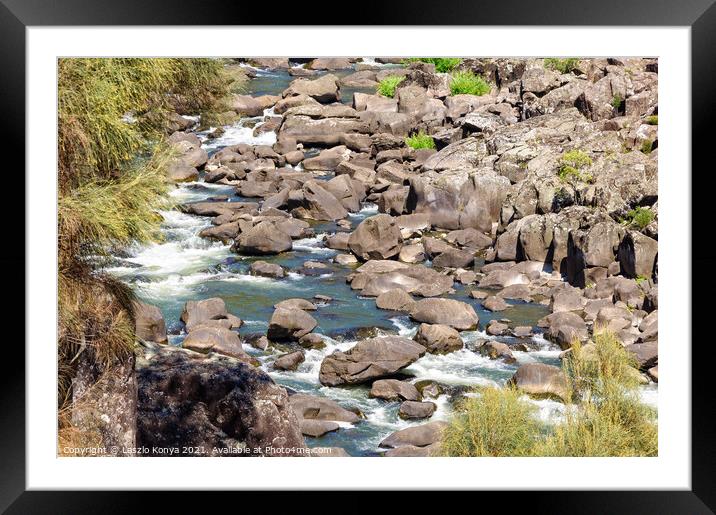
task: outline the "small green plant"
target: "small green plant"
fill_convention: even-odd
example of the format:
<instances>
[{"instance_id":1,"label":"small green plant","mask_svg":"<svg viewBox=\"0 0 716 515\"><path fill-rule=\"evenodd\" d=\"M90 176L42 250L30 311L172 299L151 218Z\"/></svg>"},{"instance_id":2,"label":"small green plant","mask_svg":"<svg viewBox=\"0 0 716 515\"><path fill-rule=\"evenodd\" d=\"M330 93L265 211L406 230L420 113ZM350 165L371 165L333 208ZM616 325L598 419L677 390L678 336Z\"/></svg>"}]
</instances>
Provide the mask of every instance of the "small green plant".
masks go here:
<instances>
[{"instance_id":1,"label":"small green plant","mask_svg":"<svg viewBox=\"0 0 716 515\"><path fill-rule=\"evenodd\" d=\"M651 125L658 125L658 115L650 115L652 116L647 116L644 121L645 121L646 124Z\"/></svg>"},{"instance_id":2,"label":"small green plant","mask_svg":"<svg viewBox=\"0 0 716 515\"><path fill-rule=\"evenodd\" d=\"M579 62L579 58L545 58L544 61L544 66L549 69L563 73L569 73L573 71L577 66Z\"/></svg>"},{"instance_id":3,"label":"small green plant","mask_svg":"<svg viewBox=\"0 0 716 515\"><path fill-rule=\"evenodd\" d=\"M584 169L592 165L592 159L584 152L580 150L571 150L563 154L560 160L560 167L557 175L563 183L572 180L591 183L594 179L592 174L584 171Z\"/></svg>"},{"instance_id":4,"label":"small green plant","mask_svg":"<svg viewBox=\"0 0 716 515\"><path fill-rule=\"evenodd\" d=\"M617 94L618 95L614 95L611 101L611 105L615 110L620 111L624 102L624 100L621 96Z\"/></svg>"},{"instance_id":5,"label":"small green plant","mask_svg":"<svg viewBox=\"0 0 716 515\"><path fill-rule=\"evenodd\" d=\"M643 229L649 225L653 221L655 217L654 212L650 209L639 206L629 211L623 221L625 223L629 225L635 225L641 229Z\"/></svg>"},{"instance_id":6,"label":"small green plant","mask_svg":"<svg viewBox=\"0 0 716 515\"><path fill-rule=\"evenodd\" d=\"M420 57L416 58L410 58L405 60L406 64L413 62L421 62L434 64L436 72L441 73L451 72L462 63L462 59L460 58L439 57L435 58L429 57Z\"/></svg>"},{"instance_id":7,"label":"small green plant","mask_svg":"<svg viewBox=\"0 0 716 515\"><path fill-rule=\"evenodd\" d=\"M395 94L397 86L406 78L403 76L395 75L391 75L386 77L380 81L377 87L377 93L381 95L389 98L393 98Z\"/></svg>"},{"instance_id":8,"label":"small green plant","mask_svg":"<svg viewBox=\"0 0 716 515\"><path fill-rule=\"evenodd\" d=\"M648 281L648 278L642 275L638 275L635 280L638 285L640 285L645 282Z\"/></svg>"},{"instance_id":9,"label":"small green plant","mask_svg":"<svg viewBox=\"0 0 716 515\"><path fill-rule=\"evenodd\" d=\"M425 131L420 130L419 132L411 136L405 138L406 145L414 149L435 149L435 143L432 137L424 132Z\"/></svg>"},{"instance_id":10,"label":"small green plant","mask_svg":"<svg viewBox=\"0 0 716 515\"><path fill-rule=\"evenodd\" d=\"M481 76L477 75L470 71L457 71L452 74L451 78L450 87L451 95L468 94L480 96L486 94L491 90L491 86Z\"/></svg>"},{"instance_id":11,"label":"small green plant","mask_svg":"<svg viewBox=\"0 0 716 515\"><path fill-rule=\"evenodd\" d=\"M641 152L645 154L649 154L652 152L653 148L653 141L648 139L644 140L640 148Z\"/></svg>"}]
</instances>

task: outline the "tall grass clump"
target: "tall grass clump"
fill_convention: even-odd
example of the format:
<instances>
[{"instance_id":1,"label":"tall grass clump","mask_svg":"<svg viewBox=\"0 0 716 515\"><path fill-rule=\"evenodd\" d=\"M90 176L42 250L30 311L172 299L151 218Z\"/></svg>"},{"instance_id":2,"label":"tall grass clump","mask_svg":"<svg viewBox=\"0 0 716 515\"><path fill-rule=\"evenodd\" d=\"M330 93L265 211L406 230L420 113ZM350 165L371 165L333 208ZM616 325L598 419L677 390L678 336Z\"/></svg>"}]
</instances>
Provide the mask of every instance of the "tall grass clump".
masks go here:
<instances>
[{"instance_id":1,"label":"tall grass clump","mask_svg":"<svg viewBox=\"0 0 716 515\"><path fill-rule=\"evenodd\" d=\"M404 76L395 75L391 75L386 77L380 81L377 87L377 93L381 95L389 98L393 98L395 94L397 87L405 78Z\"/></svg>"},{"instance_id":2,"label":"tall grass clump","mask_svg":"<svg viewBox=\"0 0 716 515\"><path fill-rule=\"evenodd\" d=\"M204 112L215 108L228 93L229 82L222 62L211 59L139 58L63 58L58 61L58 368L58 419L60 434L75 441L91 441L94 437L77 435L90 430L89 426L72 428L74 390L79 364L84 362L97 380L116 368L125 366L131 358L135 340L134 329L133 294L130 288L103 272L111 249L133 243L156 240L162 218L156 210L166 207L166 168L173 154L162 142L171 114ZM83 384L91 379L84 374Z\"/></svg>"},{"instance_id":3,"label":"tall grass clump","mask_svg":"<svg viewBox=\"0 0 716 515\"><path fill-rule=\"evenodd\" d=\"M542 425L535 416L536 407L522 398L522 394L514 388L505 388L485 388L475 397L469 397L461 404L459 414L455 416L443 434L441 453L450 456L472 456L476 457L495 456L531 456L536 442L543 430Z\"/></svg>"},{"instance_id":4,"label":"tall grass clump","mask_svg":"<svg viewBox=\"0 0 716 515\"><path fill-rule=\"evenodd\" d=\"M639 206L629 211L628 210L626 217L621 221L627 225L634 225L641 229L645 228L654 220L655 216L654 212L648 208Z\"/></svg>"},{"instance_id":5,"label":"tall grass clump","mask_svg":"<svg viewBox=\"0 0 716 515\"><path fill-rule=\"evenodd\" d=\"M579 63L579 58L544 58L544 67L562 73L569 73L576 69Z\"/></svg>"},{"instance_id":6,"label":"tall grass clump","mask_svg":"<svg viewBox=\"0 0 716 515\"><path fill-rule=\"evenodd\" d=\"M564 153L560 159L560 166L557 174L562 182L574 181L593 182L593 176L584 170L593 164L592 159L584 152L580 150L572 150Z\"/></svg>"},{"instance_id":7,"label":"tall grass clump","mask_svg":"<svg viewBox=\"0 0 716 515\"><path fill-rule=\"evenodd\" d=\"M441 73L447 73L452 71L462 63L462 58L438 57L419 57L417 58L410 58L405 60L406 64L413 62L421 62L434 64L436 72Z\"/></svg>"},{"instance_id":8,"label":"tall grass clump","mask_svg":"<svg viewBox=\"0 0 716 515\"><path fill-rule=\"evenodd\" d=\"M633 356L628 353L613 333L602 328L596 328L592 343L584 345L576 340L563 360L562 366L570 387L570 400L565 407L564 419L552 425L539 421L535 414L536 408L512 387L484 389L478 396L465 400L443 434L441 451L445 456L656 456L658 452L658 430L656 411L641 402L638 389L640 378Z\"/></svg>"},{"instance_id":9,"label":"tall grass clump","mask_svg":"<svg viewBox=\"0 0 716 515\"><path fill-rule=\"evenodd\" d=\"M405 138L406 145L414 149L435 149L436 147L434 140L431 136L427 134L422 130L410 136Z\"/></svg>"},{"instance_id":10,"label":"tall grass clump","mask_svg":"<svg viewBox=\"0 0 716 515\"><path fill-rule=\"evenodd\" d=\"M451 95L466 94L470 94L480 96L490 92L491 88L485 79L478 75L477 75L470 71L458 71L451 74L450 89Z\"/></svg>"}]
</instances>

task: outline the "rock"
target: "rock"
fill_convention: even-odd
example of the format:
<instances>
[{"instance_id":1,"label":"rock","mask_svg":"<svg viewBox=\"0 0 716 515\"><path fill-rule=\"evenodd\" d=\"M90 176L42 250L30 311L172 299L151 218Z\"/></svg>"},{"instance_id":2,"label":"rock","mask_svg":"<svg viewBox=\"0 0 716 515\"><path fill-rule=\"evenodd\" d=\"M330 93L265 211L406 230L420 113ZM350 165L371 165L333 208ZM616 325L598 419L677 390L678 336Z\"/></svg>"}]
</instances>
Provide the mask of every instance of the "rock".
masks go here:
<instances>
[{"instance_id":1,"label":"rock","mask_svg":"<svg viewBox=\"0 0 716 515\"><path fill-rule=\"evenodd\" d=\"M397 262L390 262L405 267L382 273L364 272L362 267L357 270L362 273L355 277L351 284L352 289L361 289L364 296L376 296L393 289L398 288L415 295L427 297L439 296L450 291L454 283L452 277L441 274L435 270L421 265L410 266Z\"/></svg>"},{"instance_id":2,"label":"rock","mask_svg":"<svg viewBox=\"0 0 716 515\"><path fill-rule=\"evenodd\" d=\"M509 308L510 306L503 298L495 296L488 296L482 303L483 307L488 310L493 312L498 311L502 311Z\"/></svg>"},{"instance_id":3,"label":"rock","mask_svg":"<svg viewBox=\"0 0 716 515\"><path fill-rule=\"evenodd\" d=\"M414 320L431 324L441 324L450 326L460 331L469 330L476 328L479 321L478 317L472 306L463 302L451 299L439 298L430 298L418 301L413 309L410 313L410 317Z\"/></svg>"},{"instance_id":4,"label":"rock","mask_svg":"<svg viewBox=\"0 0 716 515\"><path fill-rule=\"evenodd\" d=\"M558 397L565 401L569 400L570 396L570 391L569 386L562 370L558 367L541 363L528 363L520 366L509 382L521 390L531 395L553 395Z\"/></svg>"},{"instance_id":5,"label":"rock","mask_svg":"<svg viewBox=\"0 0 716 515\"><path fill-rule=\"evenodd\" d=\"M232 357L248 363L252 363L252 359L243 349L238 333L226 328L206 325L200 325L191 331L187 336L182 343L182 347L186 349L205 354L212 352Z\"/></svg>"},{"instance_id":6,"label":"rock","mask_svg":"<svg viewBox=\"0 0 716 515\"><path fill-rule=\"evenodd\" d=\"M513 329L513 336L520 338L524 338L531 337L532 335L532 327L528 326L518 326Z\"/></svg>"},{"instance_id":7,"label":"rock","mask_svg":"<svg viewBox=\"0 0 716 515\"><path fill-rule=\"evenodd\" d=\"M336 75L328 74L313 80L300 78L292 82L287 90L283 91L283 98L298 95L306 95L324 104L340 101L339 81Z\"/></svg>"},{"instance_id":8,"label":"rock","mask_svg":"<svg viewBox=\"0 0 716 515\"><path fill-rule=\"evenodd\" d=\"M249 452L256 447L261 454L302 455L306 448L295 413L292 409L285 389L275 384L266 373L257 368L225 358L208 359L200 355L164 346L157 353L137 361L138 402L137 407L137 444L149 448L178 448L181 455L192 455L190 448L203 447L211 455L219 455L214 449L243 447Z\"/></svg>"},{"instance_id":9,"label":"rock","mask_svg":"<svg viewBox=\"0 0 716 515\"><path fill-rule=\"evenodd\" d=\"M658 383L658 365L653 367L652 367L647 370L647 374L651 380L652 379L654 382Z\"/></svg>"},{"instance_id":10,"label":"rock","mask_svg":"<svg viewBox=\"0 0 716 515\"><path fill-rule=\"evenodd\" d=\"M181 320L185 323L187 331L191 331L195 327L208 320L214 320L227 318L228 313L223 299L215 297L199 301L189 301L185 303L181 316Z\"/></svg>"},{"instance_id":11,"label":"rock","mask_svg":"<svg viewBox=\"0 0 716 515\"><path fill-rule=\"evenodd\" d=\"M313 70L339 70L353 67L352 66L351 60L347 58L316 58L307 64L306 68Z\"/></svg>"},{"instance_id":12,"label":"rock","mask_svg":"<svg viewBox=\"0 0 716 515\"><path fill-rule=\"evenodd\" d=\"M199 177L199 172L195 167L181 161L172 161L167 167L167 176L170 181L175 182L190 182L197 181Z\"/></svg>"},{"instance_id":13,"label":"rock","mask_svg":"<svg viewBox=\"0 0 716 515\"><path fill-rule=\"evenodd\" d=\"M521 284L519 285L513 285L505 287L501 291L497 293L497 296L503 299L520 300L527 302L532 302L532 295L533 291L530 286Z\"/></svg>"},{"instance_id":14,"label":"rock","mask_svg":"<svg viewBox=\"0 0 716 515\"><path fill-rule=\"evenodd\" d=\"M275 369L287 371L295 371L298 367L305 359L305 354L302 350L298 350L293 352L281 355L274 361L273 365Z\"/></svg>"},{"instance_id":15,"label":"rock","mask_svg":"<svg viewBox=\"0 0 716 515\"><path fill-rule=\"evenodd\" d=\"M345 232L339 232L327 237L326 238L326 246L331 249L340 250L349 250L348 241L350 234Z\"/></svg>"},{"instance_id":16,"label":"rock","mask_svg":"<svg viewBox=\"0 0 716 515\"><path fill-rule=\"evenodd\" d=\"M393 433L380 442L379 446L385 448L398 448L406 446L411 446L423 448L440 442L442 436L442 432L447 428L448 424L442 421L436 421L416 426L412 426L402 430Z\"/></svg>"},{"instance_id":17,"label":"rock","mask_svg":"<svg viewBox=\"0 0 716 515\"><path fill-rule=\"evenodd\" d=\"M341 265L348 266L353 265L358 263L357 259L354 255L350 254L340 254L335 256L334 260Z\"/></svg>"},{"instance_id":18,"label":"rock","mask_svg":"<svg viewBox=\"0 0 716 515\"><path fill-rule=\"evenodd\" d=\"M313 437L320 437L330 432L337 431L341 426L335 422L322 420L308 419L302 419L300 422L301 431L303 435Z\"/></svg>"},{"instance_id":19,"label":"rock","mask_svg":"<svg viewBox=\"0 0 716 515\"><path fill-rule=\"evenodd\" d=\"M444 238L450 243L476 250L485 248L492 245L492 238L473 228L468 228L449 232Z\"/></svg>"},{"instance_id":20,"label":"rock","mask_svg":"<svg viewBox=\"0 0 716 515\"><path fill-rule=\"evenodd\" d=\"M288 251L292 249L292 240L290 236L284 232L280 230L277 224L265 221L259 223L240 235L237 242L239 253L251 255L265 255L276 254Z\"/></svg>"},{"instance_id":21,"label":"rock","mask_svg":"<svg viewBox=\"0 0 716 515\"><path fill-rule=\"evenodd\" d=\"M386 457L427 457L440 456L441 445L439 441L435 443L424 447L420 447L409 445L402 446L397 448L388 450L384 455Z\"/></svg>"},{"instance_id":22,"label":"rock","mask_svg":"<svg viewBox=\"0 0 716 515\"><path fill-rule=\"evenodd\" d=\"M260 350L265 351L266 351L269 345L269 341L267 337L265 336L261 336L257 339L253 340L249 340L249 344L253 347Z\"/></svg>"},{"instance_id":23,"label":"rock","mask_svg":"<svg viewBox=\"0 0 716 515\"><path fill-rule=\"evenodd\" d=\"M496 320L491 320L486 327L486 331L488 335L497 336L506 335L509 331L509 327L506 323L502 323Z\"/></svg>"},{"instance_id":24,"label":"rock","mask_svg":"<svg viewBox=\"0 0 716 515\"><path fill-rule=\"evenodd\" d=\"M356 133L361 134L368 134L370 129L367 123L357 118L321 118L315 119L308 116L298 115L292 115L286 117L279 131L279 138L293 137L298 143L306 145L334 146L342 143L348 135ZM275 109L278 109L279 102Z\"/></svg>"},{"instance_id":25,"label":"rock","mask_svg":"<svg viewBox=\"0 0 716 515\"><path fill-rule=\"evenodd\" d=\"M351 251L361 259L365 260L376 259L387 259L396 255L400 252L403 242L400 231L393 218L390 215L380 214L368 218L362 221L348 239L348 245Z\"/></svg>"},{"instance_id":26,"label":"rock","mask_svg":"<svg viewBox=\"0 0 716 515\"><path fill-rule=\"evenodd\" d=\"M340 175L327 181L323 185L324 189L333 195L342 205L348 212L358 212L361 208L361 202L365 196L363 188L358 182L353 180L347 175Z\"/></svg>"},{"instance_id":27,"label":"rock","mask_svg":"<svg viewBox=\"0 0 716 515\"><path fill-rule=\"evenodd\" d=\"M335 221L346 217L348 213L339 200L316 181L312 179L303 185L304 208L302 214L306 217L321 221Z\"/></svg>"},{"instance_id":28,"label":"rock","mask_svg":"<svg viewBox=\"0 0 716 515\"><path fill-rule=\"evenodd\" d=\"M344 384L358 384L390 376L412 363L425 353L425 348L409 339L396 336L387 336L368 339L359 342L346 352L337 351L323 359L318 377L321 384L328 386L336 386Z\"/></svg>"},{"instance_id":29,"label":"rock","mask_svg":"<svg viewBox=\"0 0 716 515\"><path fill-rule=\"evenodd\" d=\"M350 151L343 145L321 151L317 156L305 159L303 162L304 169L308 171L334 171L341 162L347 161L350 155Z\"/></svg>"},{"instance_id":30,"label":"rock","mask_svg":"<svg viewBox=\"0 0 716 515\"><path fill-rule=\"evenodd\" d=\"M218 240L224 243L228 243L237 238L240 233L240 226L239 222L229 222L231 223L226 223L216 226L209 227L199 232L199 236L201 237Z\"/></svg>"},{"instance_id":31,"label":"rock","mask_svg":"<svg viewBox=\"0 0 716 515\"><path fill-rule=\"evenodd\" d=\"M299 345L304 348L311 349L320 349L325 348L325 344L322 337L315 333L310 333L305 335L299 339Z\"/></svg>"},{"instance_id":32,"label":"rock","mask_svg":"<svg viewBox=\"0 0 716 515\"><path fill-rule=\"evenodd\" d=\"M647 370L658 364L658 340L645 341L645 342L628 345L624 348L635 357L640 369Z\"/></svg>"},{"instance_id":33,"label":"rock","mask_svg":"<svg viewBox=\"0 0 716 515\"><path fill-rule=\"evenodd\" d=\"M360 421L360 417L355 413L344 408L334 401L325 397L297 393L290 396L289 400L292 408L299 420L304 419L331 421L354 423Z\"/></svg>"},{"instance_id":34,"label":"rock","mask_svg":"<svg viewBox=\"0 0 716 515\"><path fill-rule=\"evenodd\" d=\"M255 275L265 277L277 278L281 278L285 277L285 272L283 268L279 265L274 263L270 263L263 261L256 261L251 264L249 269L251 275Z\"/></svg>"},{"instance_id":35,"label":"rock","mask_svg":"<svg viewBox=\"0 0 716 515\"><path fill-rule=\"evenodd\" d=\"M524 274L515 270L492 270L479 282L480 288L498 288L502 289L509 286L529 284L529 278Z\"/></svg>"},{"instance_id":36,"label":"rock","mask_svg":"<svg viewBox=\"0 0 716 515\"><path fill-rule=\"evenodd\" d=\"M489 340L479 347L480 353L487 356L491 359L503 358L507 363L516 363L516 360L509 347L505 343Z\"/></svg>"},{"instance_id":37,"label":"rock","mask_svg":"<svg viewBox=\"0 0 716 515\"><path fill-rule=\"evenodd\" d=\"M642 277L649 278L653 277L658 251L658 242L655 240L635 231L629 231L624 237L619 246L618 251L618 258L622 274L630 278Z\"/></svg>"},{"instance_id":38,"label":"rock","mask_svg":"<svg viewBox=\"0 0 716 515\"><path fill-rule=\"evenodd\" d=\"M418 343L426 348L428 352L435 354L443 354L458 350L463 348L463 342L458 332L448 325L422 323L419 327L414 339Z\"/></svg>"},{"instance_id":39,"label":"rock","mask_svg":"<svg viewBox=\"0 0 716 515\"><path fill-rule=\"evenodd\" d=\"M474 253L469 251L454 249L449 249L439 255L433 259L433 266L439 268L443 267L456 268L464 268L472 265L474 261Z\"/></svg>"},{"instance_id":40,"label":"rock","mask_svg":"<svg viewBox=\"0 0 716 515\"><path fill-rule=\"evenodd\" d=\"M389 401L396 401L400 400L413 401L417 401L421 399L421 395L415 386L407 382L394 379L383 379L373 382L370 392L370 397L383 399Z\"/></svg>"},{"instance_id":41,"label":"rock","mask_svg":"<svg viewBox=\"0 0 716 515\"><path fill-rule=\"evenodd\" d=\"M418 243L419 244L404 245L401 249L398 258L401 262L413 264L425 261L426 257L424 252L424 248L422 244Z\"/></svg>"},{"instance_id":42,"label":"rock","mask_svg":"<svg viewBox=\"0 0 716 515\"><path fill-rule=\"evenodd\" d=\"M550 302L550 309L553 313L568 311L581 311L584 306L584 298L583 298L580 290L575 288L563 288L554 293Z\"/></svg>"},{"instance_id":43,"label":"rock","mask_svg":"<svg viewBox=\"0 0 716 515\"><path fill-rule=\"evenodd\" d=\"M245 116L254 117L263 115L263 112L265 108L262 102L249 95L243 95L237 94L232 97L231 109L241 116Z\"/></svg>"},{"instance_id":44,"label":"rock","mask_svg":"<svg viewBox=\"0 0 716 515\"><path fill-rule=\"evenodd\" d=\"M583 341L588 337L588 333L586 324L580 316L573 312L562 312L555 313L547 317L549 321L549 328L545 335L546 338L558 344L563 349L569 348L575 339Z\"/></svg>"},{"instance_id":45,"label":"rock","mask_svg":"<svg viewBox=\"0 0 716 515\"><path fill-rule=\"evenodd\" d=\"M301 95L290 96L278 101L274 107L274 112L277 114L285 114L288 110L293 108L307 105L310 106L320 106L320 103L308 95L300 94Z\"/></svg>"},{"instance_id":46,"label":"rock","mask_svg":"<svg viewBox=\"0 0 716 515\"><path fill-rule=\"evenodd\" d=\"M135 333L136 337L142 340L160 343L168 343L166 326L164 318L160 309L156 306L136 301L133 303L135 323Z\"/></svg>"},{"instance_id":47,"label":"rock","mask_svg":"<svg viewBox=\"0 0 716 515\"><path fill-rule=\"evenodd\" d=\"M310 332L317 326L317 322L311 315L300 309L295 309L277 308L274 311L270 320L267 335L270 340L275 341L297 340Z\"/></svg>"},{"instance_id":48,"label":"rock","mask_svg":"<svg viewBox=\"0 0 716 515\"><path fill-rule=\"evenodd\" d=\"M287 309L298 309L306 311L313 311L317 310L317 306L313 303L307 300L299 298L293 298L281 301L273 306L276 309L280 308Z\"/></svg>"},{"instance_id":49,"label":"rock","mask_svg":"<svg viewBox=\"0 0 716 515\"><path fill-rule=\"evenodd\" d=\"M655 310L647 315L641 322L639 326L639 329L641 332L640 338L644 341L652 340L656 338L658 334L658 310Z\"/></svg>"},{"instance_id":50,"label":"rock","mask_svg":"<svg viewBox=\"0 0 716 515\"><path fill-rule=\"evenodd\" d=\"M404 401L399 408L399 416L403 419L422 419L431 417L437 408L436 404L432 402Z\"/></svg>"},{"instance_id":51,"label":"rock","mask_svg":"<svg viewBox=\"0 0 716 515\"><path fill-rule=\"evenodd\" d=\"M409 312L415 304L415 301L410 294L399 288L395 288L382 293L376 298L376 306L380 309L393 310L398 311Z\"/></svg>"}]
</instances>

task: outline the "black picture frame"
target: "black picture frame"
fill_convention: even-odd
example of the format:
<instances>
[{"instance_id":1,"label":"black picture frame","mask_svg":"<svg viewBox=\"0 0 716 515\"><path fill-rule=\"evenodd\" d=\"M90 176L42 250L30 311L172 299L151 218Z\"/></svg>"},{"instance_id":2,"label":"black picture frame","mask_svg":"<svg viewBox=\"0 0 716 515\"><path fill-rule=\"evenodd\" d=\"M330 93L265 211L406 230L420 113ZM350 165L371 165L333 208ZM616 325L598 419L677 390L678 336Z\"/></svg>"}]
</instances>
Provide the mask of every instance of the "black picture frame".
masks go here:
<instances>
[{"instance_id":1,"label":"black picture frame","mask_svg":"<svg viewBox=\"0 0 716 515\"><path fill-rule=\"evenodd\" d=\"M665 342L687 348L692 337L692 491L594 492L548 492L480 493L482 506L488 506L483 496L490 495L496 502L523 503L540 513L712 513L716 506L716 452L710 368L711 343L695 331L709 317L710 305L697 294L710 291L715 282L712 271L716 256L708 237L713 176L713 115L716 109L713 81L716 77L716 0L683 0L677 3L664 0L603 0L599 2L560 0L528 2L505 0L489 3L429 3L385 2L379 7L364 9L362 19L341 15L337 3L311 2L310 9L294 9L289 16L272 16L262 3L241 4L227 1L107 0L0 0L0 98L3 138L7 149L15 149L11 160L5 161L6 173L15 172L11 198L24 206L25 181L17 181L18 172L25 169L25 32L26 27L41 25L177 25L318 24L316 12L334 13L338 16L325 24L426 25L553 25L686 26L691 27L692 113L692 168L699 174L686 170L669 170L692 180L692 248L683 250L691 253L692 269L699 281L692 291L692 321L671 321L689 327L682 342ZM6 319L5 366L0 374L0 509L8 513L122 513L147 511L152 493L26 491L25 361L19 313ZM24 277L15 271L26 270L23 240L43 236L25 234L25 226L14 221L6 227L6 238L14 244L0 256L3 268L18 284L7 289L14 298L9 302L17 311L33 308L18 299ZM207 507L203 501L185 492L175 492L161 499L165 513L176 503L181 512ZM275 493L268 502L277 507L291 505L292 494ZM400 499L401 512L422 501L425 495L417 493ZM230 494L211 493L212 501L224 501ZM18 204L15 214L25 212ZM693 285L691 276L682 278Z\"/></svg>"}]
</instances>

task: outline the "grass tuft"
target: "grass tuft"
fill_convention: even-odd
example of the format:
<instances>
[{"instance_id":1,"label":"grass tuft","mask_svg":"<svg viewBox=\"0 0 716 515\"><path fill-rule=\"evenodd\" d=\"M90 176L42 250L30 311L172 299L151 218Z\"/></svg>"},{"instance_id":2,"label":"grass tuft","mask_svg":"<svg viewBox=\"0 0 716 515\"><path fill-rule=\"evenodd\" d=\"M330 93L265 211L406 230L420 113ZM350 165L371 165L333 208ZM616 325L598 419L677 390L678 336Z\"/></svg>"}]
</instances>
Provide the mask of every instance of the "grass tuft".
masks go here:
<instances>
[{"instance_id":1,"label":"grass tuft","mask_svg":"<svg viewBox=\"0 0 716 515\"><path fill-rule=\"evenodd\" d=\"M563 74L565 73L569 73L576 69L579 63L579 58L544 58L544 67L552 70L557 71Z\"/></svg>"},{"instance_id":2,"label":"grass tuft","mask_svg":"<svg viewBox=\"0 0 716 515\"><path fill-rule=\"evenodd\" d=\"M626 216L621 222L627 225L634 225L642 230L645 228L654 220L655 216L654 212L650 209L639 206L627 212Z\"/></svg>"},{"instance_id":3,"label":"grass tuft","mask_svg":"<svg viewBox=\"0 0 716 515\"><path fill-rule=\"evenodd\" d=\"M395 94L397 87L405 78L405 76L391 75L386 77L380 81L377 87L377 93L381 95L389 98L393 98Z\"/></svg>"},{"instance_id":4,"label":"grass tuft","mask_svg":"<svg viewBox=\"0 0 716 515\"><path fill-rule=\"evenodd\" d=\"M578 181L590 183L594 181L593 175L583 170L592 165L592 159L584 152L580 150L572 150L564 153L560 159L560 166L557 174L562 182Z\"/></svg>"},{"instance_id":5,"label":"grass tuft","mask_svg":"<svg viewBox=\"0 0 716 515\"><path fill-rule=\"evenodd\" d=\"M406 145L414 149L433 149L436 147L433 138L421 130L419 132L411 136L405 138Z\"/></svg>"},{"instance_id":6,"label":"grass tuft","mask_svg":"<svg viewBox=\"0 0 716 515\"><path fill-rule=\"evenodd\" d=\"M658 125L658 115L650 115L645 118L645 123L649 125Z\"/></svg>"},{"instance_id":7,"label":"grass tuft","mask_svg":"<svg viewBox=\"0 0 716 515\"><path fill-rule=\"evenodd\" d=\"M652 152L653 148L653 141L648 139L644 140L640 148L641 152L648 155Z\"/></svg>"},{"instance_id":8,"label":"grass tuft","mask_svg":"<svg viewBox=\"0 0 716 515\"><path fill-rule=\"evenodd\" d=\"M434 64L436 72L443 73L451 72L461 64L463 60L459 58L440 57L436 58L432 57L419 57L417 58L411 58L404 60L405 64L408 64L412 62L421 62Z\"/></svg>"},{"instance_id":9,"label":"grass tuft","mask_svg":"<svg viewBox=\"0 0 716 515\"><path fill-rule=\"evenodd\" d=\"M458 71L451 74L450 89L451 95L468 94L480 96L490 92L491 87L484 78L469 71Z\"/></svg>"}]
</instances>

